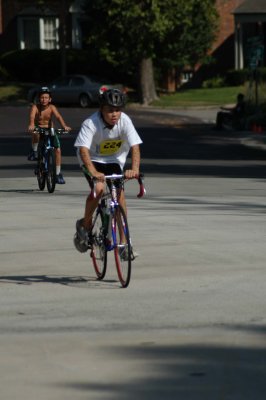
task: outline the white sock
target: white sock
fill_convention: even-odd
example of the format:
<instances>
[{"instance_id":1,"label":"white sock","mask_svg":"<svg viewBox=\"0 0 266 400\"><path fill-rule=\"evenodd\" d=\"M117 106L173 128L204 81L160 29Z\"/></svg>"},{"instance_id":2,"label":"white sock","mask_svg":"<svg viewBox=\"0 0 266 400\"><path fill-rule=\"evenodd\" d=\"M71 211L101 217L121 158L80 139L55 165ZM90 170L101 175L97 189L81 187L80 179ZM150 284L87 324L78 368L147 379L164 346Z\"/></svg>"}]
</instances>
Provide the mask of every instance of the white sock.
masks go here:
<instances>
[{"instance_id":1,"label":"white sock","mask_svg":"<svg viewBox=\"0 0 266 400\"><path fill-rule=\"evenodd\" d=\"M61 171L61 166L56 165L56 175L59 175Z\"/></svg>"},{"instance_id":2,"label":"white sock","mask_svg":"<svg viewBox=\"0 0 266 400\"><path fill-rule=\"evenodd\" d=\"M38 147L38 143L33 143L32 146L33 151L37 151Z\"/></svg>"}]
</instances>

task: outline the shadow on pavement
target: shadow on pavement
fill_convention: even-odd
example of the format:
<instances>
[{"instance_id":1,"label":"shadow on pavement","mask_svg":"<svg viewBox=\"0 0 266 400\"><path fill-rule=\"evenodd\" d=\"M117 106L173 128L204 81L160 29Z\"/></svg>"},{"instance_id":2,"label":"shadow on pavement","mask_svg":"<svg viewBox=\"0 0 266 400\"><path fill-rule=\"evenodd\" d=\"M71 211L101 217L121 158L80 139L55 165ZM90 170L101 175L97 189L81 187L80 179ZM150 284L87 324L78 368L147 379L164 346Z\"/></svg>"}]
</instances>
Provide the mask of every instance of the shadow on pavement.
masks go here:
<instances>
[{"instance_id":1,"label":"shadow on pavement","mask_svg":"<svg viewBox=\"0 0 266 400\"><path fill-rule=\"evenodd\" d=\"M248 147L241 144L241 136L239 132L218 131L211 130L211 125L195 123L181 126L169 126L139 127L138 130L143 141L141 146L142 166L142 171L146 173L205 176L265 178L265 165L259 164L258 161L265 161L265 152L259 149ZM0 165L0 170L32 170L34 165L26 160L29 149L29 137L2 137L0 141L0 156L9 156L14 157L12 164L9 160L4 162ZM76 157L74 143L76 135L69 137L63 137L61 141L64 171L78 171L79 167ZM16 156L25 156L25 163L15 161ZM71 157L71 163L67 160L66 157ZM245 164L248 160L249 164Z\"/></svg>"},{"instance_id":2,"label":"shadow on pavement","mask_svg":"<svg viewBox=\"0 0 266 400\"><path fill-rule=\"evenodd\" d=\"M264 400L266 395L265 368L266 347L251 348L241 345L229 346L210 344L206 341L204 345L193 343L189 345L157 345L153 342L143 343L137 346L131 345L126 346L120 345L113 347L103 347L102 351L107 359L120 364L122 369L124 358L130 366L130 360L134 361L132 367L133 377L124 373L120 382L114 381L93 382L89 377L87 382L69 381L55 386L65 387L73 391L73 397L82 392L89 397L91 393L96 394L101 398L112 400L159 400L164 399L169 400L178 399L185 400L228 399L247 400L251 399ZM225 326L224 329L236 334L236 330L243 333L266 334L266 326Z\"/></svg>"},{"instance_id":3,"label":"shadow on pavement","mask_svg":"<svg viewBox=\"0 0 266 400\"><path fill-rule=\"evenodd\" d=\"M115 288L119 288L120 284L115 280L105 279L104 281L100 281L94 277L66 276L41 275L40 275L9 275L5 276L0 276L0 285L6 283L10 284L11 283L19 285L30 285L40 283L50 283L58 285L72 286L79 287L91 287L98 288L107 289L108 287L113 289ZM119 285L115 287L112 283L118 284Z\"/></svg>"}]
</instances>

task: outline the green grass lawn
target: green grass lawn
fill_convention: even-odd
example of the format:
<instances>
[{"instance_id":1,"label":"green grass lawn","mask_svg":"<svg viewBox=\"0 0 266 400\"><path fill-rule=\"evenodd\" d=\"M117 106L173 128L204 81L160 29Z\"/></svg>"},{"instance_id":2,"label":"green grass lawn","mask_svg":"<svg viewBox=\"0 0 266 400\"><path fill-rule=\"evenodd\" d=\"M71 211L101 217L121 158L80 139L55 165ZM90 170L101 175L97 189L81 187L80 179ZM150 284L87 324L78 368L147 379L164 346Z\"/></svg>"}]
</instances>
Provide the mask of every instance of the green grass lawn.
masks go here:
<instances>
[{"instance_id":1,"label":"green grass lawn","mask_svg":"<svg viewBox=\"0 0 266 400\"><path fill-rule=\"evenodd\" d=\"M181 90L173 94L162 94L158 101L153 102L152 106L161 107L166 107L168 108L196 106L210 106L214 105L235 104L236 100L237 94L241 92L245 92L244 87L222 87L224 88L198 89L193 89Z\"/></svg>"},{"instance_id":2,"label":"green grass lawn","mask_svg":"<svg viewBox=\"0 0 266 400\"><path fill-rule=\"evenodd\" d=\"M3 82L0 82L0 104L2 103L10 102L27 103L27 93L30 87L34 86L31 84L12 82L7 83Z\"/></svg>"}]
</instances>

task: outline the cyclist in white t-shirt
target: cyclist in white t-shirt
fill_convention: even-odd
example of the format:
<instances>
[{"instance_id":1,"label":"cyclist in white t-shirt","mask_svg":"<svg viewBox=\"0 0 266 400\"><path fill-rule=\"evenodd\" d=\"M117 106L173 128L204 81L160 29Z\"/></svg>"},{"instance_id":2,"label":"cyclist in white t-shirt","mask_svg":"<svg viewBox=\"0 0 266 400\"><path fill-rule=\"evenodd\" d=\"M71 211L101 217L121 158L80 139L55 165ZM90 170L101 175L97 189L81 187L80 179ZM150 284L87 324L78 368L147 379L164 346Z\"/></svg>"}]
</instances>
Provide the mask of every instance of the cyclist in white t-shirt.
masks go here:
<instances>
[{"instance_id":1,"label":"cyclist in white t-shirt","mask_svg":"<svg viewBox=\"0 0 266 400\"><path fill-rule=\"evenodd\" d=\"M93 178L97 178L96 189L96 196L93 200L90 196L87 197L84 217L76 222L77 238L74 242L78 251L83 252L88 250L87 244L92 221L92 216L95 209L103 192L104 186L105 175L124 173L126 179L132 179L138 177L140 164L140 151L139 146L142 142L131 120L121 109L125 106L126 98L124 93L117 89L110 89L100 94L99 99L100 105L100 109L83 122L80 130L74 145L77 149L77 154L80 165L86 178L90 184ZM119 202L126 212L126 203L123 189L120 191ZM127 156L131 150L131 168L123 171Z\"/></svg>"}]
</instances>

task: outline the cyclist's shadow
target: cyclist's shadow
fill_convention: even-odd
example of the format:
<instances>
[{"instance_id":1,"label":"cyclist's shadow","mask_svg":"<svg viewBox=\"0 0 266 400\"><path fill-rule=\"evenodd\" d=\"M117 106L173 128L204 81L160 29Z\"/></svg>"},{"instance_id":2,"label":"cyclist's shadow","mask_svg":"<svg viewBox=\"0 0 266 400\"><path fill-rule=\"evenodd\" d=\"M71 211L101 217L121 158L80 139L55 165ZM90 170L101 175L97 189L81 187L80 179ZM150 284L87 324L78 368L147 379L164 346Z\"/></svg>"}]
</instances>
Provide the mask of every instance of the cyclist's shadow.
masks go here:
<instances>
[{"instance_id":1,"label":"cyclist's shadow","mask_svg":"<svg viewBox=\"0 0 266 400\"><path fill-rule=\"evenodd\" d=\"M17 275L15 276L0 276L0 284L4 283L9 284L11 283L19 285L28 285L44 283L50 283L59 285L81 287L79 288L91 287L96 288L96 287L105 289L109 287L110 288L114 288L113 283L118 283L114 280L107 280L101 281L94 277L70 276L45 275L30 275L32 276L24 275Z\"/></svg>"}]
</instances>

